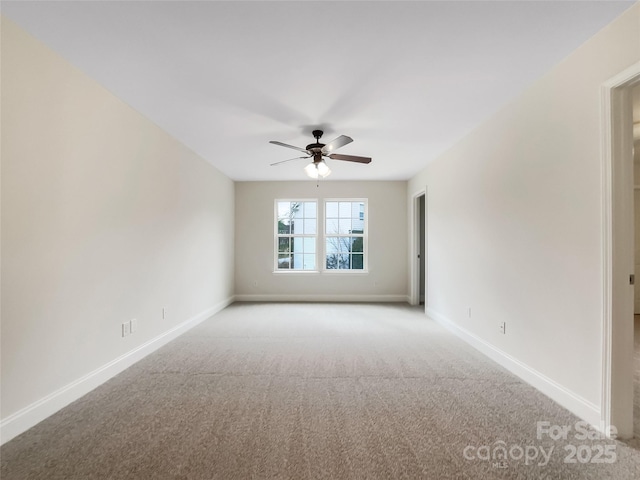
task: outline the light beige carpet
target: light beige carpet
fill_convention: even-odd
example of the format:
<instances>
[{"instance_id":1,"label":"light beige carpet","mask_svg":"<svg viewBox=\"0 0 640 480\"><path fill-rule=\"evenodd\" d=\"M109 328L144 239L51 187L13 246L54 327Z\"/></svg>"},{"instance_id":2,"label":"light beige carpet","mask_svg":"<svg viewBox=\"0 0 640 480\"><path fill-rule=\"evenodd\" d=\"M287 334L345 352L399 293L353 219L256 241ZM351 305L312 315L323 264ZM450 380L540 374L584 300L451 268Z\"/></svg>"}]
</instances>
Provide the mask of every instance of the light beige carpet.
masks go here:
<instances>
[{"instance_id":1,"label":"light beige carpet","mask_svg":"<svg viewBox=\"0 0 640 480\"><path fill-rule=\"evenodd\" d=\"M1 450L1 479L239 479L262 478L303 479L494 479L640 479L640 453L619 442L575 439L575 430L564 440L536 436L536 421L546 421L550 425L575 427L577 418L428 319L417 309L399 305L305 304L234 304L42 423L4 445ZM506 458L485 458L503 445L507 448ZM591 463L612 458L614 463Z\"/></svg>"}]
</instances>

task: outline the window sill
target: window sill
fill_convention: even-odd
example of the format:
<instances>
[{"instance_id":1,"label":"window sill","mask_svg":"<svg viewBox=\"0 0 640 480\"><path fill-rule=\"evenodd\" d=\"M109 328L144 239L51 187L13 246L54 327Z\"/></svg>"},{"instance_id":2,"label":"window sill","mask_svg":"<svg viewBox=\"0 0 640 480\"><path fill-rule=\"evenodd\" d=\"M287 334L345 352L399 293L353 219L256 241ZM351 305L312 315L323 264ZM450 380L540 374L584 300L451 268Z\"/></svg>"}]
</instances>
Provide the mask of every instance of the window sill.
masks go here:
<instances>
[{"instance_id":1,"label":"window sill","mask_svg":"<svg viewBox=\"0 0 640 480\"><path fill-rule=\"evenodd\" d=\"M314 275L312 274L320 275L318 274L327 275L368 275L370 271L366 270L341 270L338 269L334 270L324 270L320 271L316 270L276 270L271 273L278 275Z\"/></svg>"},{"instance_id":2,"label":"window sill","mask_svg":"<svg viewBox=\"0 0 640 480\"><path fill-rule=\"evenodd\" d=\"M332 270L326 270L322 271L323 274L336 275L366 275L369 273L368 270L354 270L338 269L334 269L336 270L330 269Z\"/></svg>"},{"instance_id":3,"label":"window sill","mask_svg":"<svg viewBox=\"0 0 640 480\"><path fill-rule=\"evenodd\" d=\"M313 270L287 270L283 269L281 270L275 270L274 269L273 274L280 275L294 275L298 274L305 275L319 274L320 272L321 271Z\"/></svg>"}]
</instances>

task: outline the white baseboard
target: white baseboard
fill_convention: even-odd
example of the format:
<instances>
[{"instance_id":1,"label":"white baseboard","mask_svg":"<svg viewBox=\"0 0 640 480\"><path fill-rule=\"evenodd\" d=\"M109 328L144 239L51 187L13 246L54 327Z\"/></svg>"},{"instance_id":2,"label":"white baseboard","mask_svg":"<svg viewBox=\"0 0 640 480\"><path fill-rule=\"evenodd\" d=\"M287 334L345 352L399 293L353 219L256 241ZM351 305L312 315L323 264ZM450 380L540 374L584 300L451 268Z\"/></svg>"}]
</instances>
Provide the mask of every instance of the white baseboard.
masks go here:
<instances>
[{"instance_id":1,"label":"white baseboard","mask_svg":"<svg viewBox=\"0 0 640 480\"><path fill-rule=\"evenodd\" d=\"M430 308L426 308L426 315L439 323L463 340L496 362L582 419L588 422L595 428L602 431L600 408L596 405L510 355L456 324L446 317Z\"/></svg>"},{"instance_id":2,"label":"white baseboard","mask_svg":"<svg viewBox=\"0 0 640 480\"><path fill-rule=\"evenodd\" d=\"M351 295L299 294L241 294L235 296L235 301L240 302L339 302L366 302L370 303L385 302L408 303L410 298L406 295Z\"/></svg>"},{"instance_id":3,"label":"white baseboard","mask_svg":"<svg viewBox=\"0 0 640 480\"><path fill-rule=\"evenodd\" d=\"M73 402L156 350L226 307L235 301L233 296L213 306L188 320L179 324L165 332L106 364L7 417L0 422L0 444L3 444L32 427L41 421Z\"/></svg>"}]
</instances>

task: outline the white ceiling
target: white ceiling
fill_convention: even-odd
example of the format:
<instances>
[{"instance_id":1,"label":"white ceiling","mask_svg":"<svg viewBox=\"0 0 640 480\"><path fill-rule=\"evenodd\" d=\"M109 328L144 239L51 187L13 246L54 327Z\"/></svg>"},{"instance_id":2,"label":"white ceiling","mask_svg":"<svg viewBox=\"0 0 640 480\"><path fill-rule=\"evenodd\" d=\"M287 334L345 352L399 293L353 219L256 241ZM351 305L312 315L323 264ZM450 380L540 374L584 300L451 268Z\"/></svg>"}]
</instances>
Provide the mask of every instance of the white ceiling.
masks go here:
<instances>
[{"instance_id":1,"label":"white ceiling","mask_svg":"<svg viewBox=\"0 0 640 480\"><path fill-rule=\"evenodd\" d=\"M235 180L303 180L303 160L271 168L268 164L297 156L295 151L268 144L271 139L303 147L313 141L310 131L319 126L325 130L324 144L341 133L355 138L341 153L374 157L370 166L330 160L333 180L370 180L407 179L448 148L633 4L629 1L541 1L346 2L142 1L18 2L2 1L1 12Z\"/></svg>"}]
</instances>

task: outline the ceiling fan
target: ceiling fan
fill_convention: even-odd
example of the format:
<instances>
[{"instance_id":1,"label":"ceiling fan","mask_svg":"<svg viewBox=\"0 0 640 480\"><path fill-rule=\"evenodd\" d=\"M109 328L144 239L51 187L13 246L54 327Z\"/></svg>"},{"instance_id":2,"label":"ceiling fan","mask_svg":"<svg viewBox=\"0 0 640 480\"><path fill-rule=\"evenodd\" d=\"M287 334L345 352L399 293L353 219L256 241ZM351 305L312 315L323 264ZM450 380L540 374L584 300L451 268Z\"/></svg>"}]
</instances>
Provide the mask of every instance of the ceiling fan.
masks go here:
<instances>
[{"instance_id":1,"label":"ceiling fan","mask_svg":"<svg viewBox=\"0 0 640 480\"><path fill-rule=\"evenodd\" d=\"M297 150L306 154L306 156L298 157L270 164L273 166L295 160L313 158L312 162L304 170L309 177L316 179L320 177L327 177L331 172L330 168L325 164L324 158L368 164L373 160L367 157L330 153L352 142L352 138L342 135L327 144L318 143L323 134L323 130L315 130L311 133L317 142L308 145L304 148L302 148L276 141L270 141L269 143Z\"/></svg>"}]
</instances>

